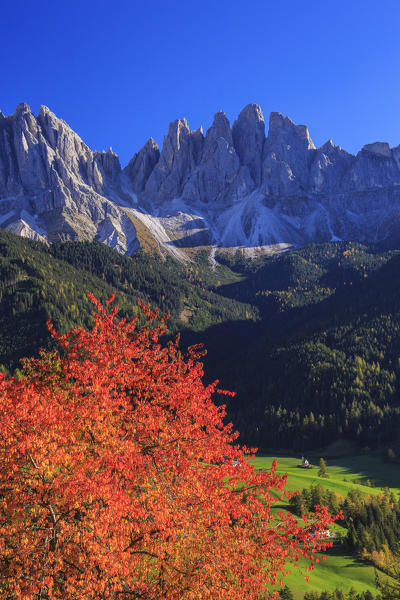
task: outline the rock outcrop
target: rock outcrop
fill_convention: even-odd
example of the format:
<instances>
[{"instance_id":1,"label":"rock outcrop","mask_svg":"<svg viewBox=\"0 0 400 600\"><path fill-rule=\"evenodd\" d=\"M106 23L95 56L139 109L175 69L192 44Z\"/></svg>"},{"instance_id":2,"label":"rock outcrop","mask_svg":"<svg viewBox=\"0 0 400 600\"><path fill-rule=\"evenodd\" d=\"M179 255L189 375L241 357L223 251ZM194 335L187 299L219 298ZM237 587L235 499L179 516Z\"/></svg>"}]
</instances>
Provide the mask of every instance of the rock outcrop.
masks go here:
<instances>
[{"instance_id":1,"label":"rock outcrop","mask_svg":"<svg viewBox=\"0 0 400 600\"><path fill-rule=\"evenodd\" d=\"M270 116L268 137L264 146L262 191L267 195L277 197L289 195L302 195L307 189L310 165L315 154L315 147L305 126L301 125L295 125L289 118L275 112Z\"/></svg>"},{"instance_id":2,"label":"rock outcrop","mask_svg":"<svg viewBox=\"0 0 400 600\"><path fill-rule=\"evenodd\" d=\"M243 109L234 123L232 129L232 135L235 148L240 160L241 164L247 166L255 187L259 186L261 182L262 171L263 151L265 140L265 124L263 114L260 107L256 104L249 104Z\"/></svg>"},{"instance_id":3,"label":"rock outcrop","mask_svg":"<svg viewBox=\"0 0 400 600\"><path fill-rule=\"evenodd\" d=\"M134 156L128 164L125 171L130 180L133 191L137 194L144 191L146 184L158 161L160 156L158 145L151 137L139 152L134 155Z\"/></svg>"},{"instance_id":4,"label":"rock outcrop","mask_svg":"<svg viewBox=\"0 0 400 600\"><path fill-rule=\"evenodd\" d=\"M213 123L206 133L199 162L188 178L182 191L182 197L189 205L193 203L214 206L228 202L230 194L233 193L234 183L237 179L240 167L240 162L233 145L232 135L229 123L224 112L221 111L215 114Z\"/></svg>"},{"instance_id":5,"label":"rock outcrop","mask_svg":"<svg viewBox=\"0 0 400 600\"><path fill-rule=\"evenodd\" d=\"M124 199L120 181L121 171L118 157L110 148L108 152L92 152L64 121L57 118L47 107L41 106L37 119L26 104L19 104L13 116L0 118L0 226L35 239L54 241L70 239L84 239L105 241L121 252L133 253L138 247L135 228L130 218L119 205Z\"/></svg>"},{"instance_id":6,"label":"rock outcrop","mask_svg":"<svg viewBox=\"0 0 400 600\"><path fill-rule=\"evenodd\" d=\"M191 132L185 119L178 119L170 124L168 134L164 139L162 150L160 154L159 159L146 183L145 191L148 196L155 199L161 199L170 200L181 195L182 190L191 173L196 168L203 143L202 130Z\"/></svg>"},{"instance_id":7,"label":"rock outcrop","mask_svg":"<svg viewBox=\"0 0 400 600\"><path fill-rule=\"evenodd\" d=\"M42 240L97 239L131 255L139 246L134 223L151 238L162 254L169 253L182 260L186 259L185 248L208 246L242 248L249 253L260 248L266 250L318 241L344 239L379 241L400 236L400 146L392 148L385 142L368 143L355 156L329 141L319 148L314 146L306 126L296 124L280 113L271 113L267 135L261 107L253 103L246 106L231 126L224 112L218 112L204 136L202 129L191 131L185 118L171 122L160 151L152 137L122 171L117 155L110 149L106 152L92 151L66 123L42 105L37 118L23 102L10 117L0 113L0 226L16 233Z\"/></svg>"},{"instance_id":8,"label":"rock outcrop","mask_svg":"<svg viewBox=\"0 0 400 600\"><path fill-rule=\"evenodd\" d=\"M310 167L309 182L310 193L324 193L328 189L330 194L340 192L344 187L344 178L354 163L356 158L338 146L334 145L331 139L317 149Z\"/></svg>"}]
</instances>

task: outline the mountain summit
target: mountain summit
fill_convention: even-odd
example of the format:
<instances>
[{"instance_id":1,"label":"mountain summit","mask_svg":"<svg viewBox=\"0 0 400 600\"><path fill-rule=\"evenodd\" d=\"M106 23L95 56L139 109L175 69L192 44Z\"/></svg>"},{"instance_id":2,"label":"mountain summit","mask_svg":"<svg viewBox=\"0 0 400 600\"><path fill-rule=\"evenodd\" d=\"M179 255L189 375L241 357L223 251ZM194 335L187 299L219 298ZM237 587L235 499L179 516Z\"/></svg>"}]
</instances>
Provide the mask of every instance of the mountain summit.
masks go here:
<instances>
[{"instance_id":1,"label":"mountain summit","mask_svg":"<svg viewBox=\"0 0 400 600\"><path fill-rule=\"evenodd\" d=\"M142 245L157 249L162 255L169 254L186 261L197 248L241 248L249 255L315 242L344 239L375 242L400 236L400 145L393 149L385 142L366 144L355 157L329 140L317 150L305 125L295 125L290 119L277 112L271 112L267 136L262 110L256 103L247 105L231 126L223 110L216 113L212 124L204 134L202 128L192 131L185 118L171 122L161 150L151 137L122 170L116 153L92 151L67 124L42 105L36 118L25 103L20 103L11 117L0 114L0 227L19 234L44 241L95 239L106 243L122 253L132 254Z\"/></svg>"}]
</instances>

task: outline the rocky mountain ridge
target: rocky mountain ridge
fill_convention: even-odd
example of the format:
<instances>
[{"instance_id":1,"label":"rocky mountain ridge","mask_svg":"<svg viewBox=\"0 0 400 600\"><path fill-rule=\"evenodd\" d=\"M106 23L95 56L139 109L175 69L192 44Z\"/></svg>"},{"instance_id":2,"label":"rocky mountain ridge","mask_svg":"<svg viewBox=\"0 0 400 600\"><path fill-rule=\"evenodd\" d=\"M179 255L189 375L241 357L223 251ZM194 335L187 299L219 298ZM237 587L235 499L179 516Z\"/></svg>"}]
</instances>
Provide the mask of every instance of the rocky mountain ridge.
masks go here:
<instances>
[{"instance_id":1,"label":"rocky mountain ridge","mask_svg":"<svg viewBox=\"0 0 400 600\"><path fill-rule=\"evenodd\" d=\"M400 236L400 146L392 148L385 142L368 143L354 156L329 141L319 148L314 145L307 128L278 113L271 113L267 136L262 110L257 104L249 104L243 109L231 127L224 113L219 111L204 135L202 128L192 131L184 118L171 123L161 149L151 137L123 170L115 153L92 151L66 123L42 105L37 118L23 102L10 117L0 113L0 227L39 240L95 239L104 242L123 253L132 254L142 245L152 247L164 255L169 253L181 260L186 260L199 248L212 248L211 259L217 249L242 249L249 255L320 241L347 239L372 242Z\"/></svg>"}]
</instances>

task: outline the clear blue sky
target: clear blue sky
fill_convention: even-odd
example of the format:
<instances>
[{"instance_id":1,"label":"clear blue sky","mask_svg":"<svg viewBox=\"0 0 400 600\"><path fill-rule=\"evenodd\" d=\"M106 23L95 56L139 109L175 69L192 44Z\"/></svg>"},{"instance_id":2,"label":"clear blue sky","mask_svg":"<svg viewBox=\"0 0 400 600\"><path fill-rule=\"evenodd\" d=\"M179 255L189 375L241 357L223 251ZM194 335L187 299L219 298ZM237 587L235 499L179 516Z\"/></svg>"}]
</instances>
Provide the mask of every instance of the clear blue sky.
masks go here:
<instances>
[{"instance_id":1,"label":"clear blue sky","mask_svg":"<svg viewBox=\"0 0 400 600\"><path fill-rule=\"evenodd\" d=\"M215 112L223 108L231 122L248 102L260 103L267 121L270 111L281 111L298 123L307 124L317 146L330 139L355 153L363 144L379 140L398 146L400 139L400 0L244 0L150 1L140 0L79 0L2 0L0 18L1 65L0 110L10 115L20 101L27 101L36 115L40 104L45 104L71 125L91 148L101 150L111 145L120 156L123 166L151 135L160 143L170 121L178 117L186 117L191 128L208 127Z\"/></svg>"}]
</instances>

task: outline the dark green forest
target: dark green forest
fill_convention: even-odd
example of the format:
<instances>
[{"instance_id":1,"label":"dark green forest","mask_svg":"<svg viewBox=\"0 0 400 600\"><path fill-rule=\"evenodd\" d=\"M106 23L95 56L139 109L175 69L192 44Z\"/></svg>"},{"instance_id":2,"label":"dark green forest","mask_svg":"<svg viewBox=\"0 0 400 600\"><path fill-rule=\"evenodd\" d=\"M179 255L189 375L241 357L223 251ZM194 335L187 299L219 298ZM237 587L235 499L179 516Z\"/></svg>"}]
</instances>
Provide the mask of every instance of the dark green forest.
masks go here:
<instances>
[{"instance_id":1,"label":"dark green forest","mask_svg":"<svg viewBox=\"0 0 400 600\"><path fill-rule=\"evenodd\" d=\"M399 551L400 528L400 500L388 491L376 496L354 490L351 490L345 498L326 488L321 483L301 491L298 495L292 496L290 504L294 513L299 516L315 512L315 506L327 506L329 511L333 514L343 513L343 524L348 529L344 540L345 549L351 554L361 558L372 558L383 549L394 553Z\"/></svg>"},{"instance_id":2,"label":"dark green forest","mask_svg":"<svg viewBox=\"0 0 400 600\"><path fill-rule=\"evenodd\" d=\"M367 591L358 593L352 588L347 594L341 589L337 589L332 592L328 592L328 591L320 593L313 591L307 592L304 596L304 600L374 600L375 596L367 590ZM279 592L279 596L280 600L295 600L295 596L288 586L284 586Z\"/></svg>"},{"instance_id":3,"label":"dark green forest","mask_svg":"<svg viewBox=\"0 0 400 600\"><path fill-rule=\"evenodd\" d=\"M132 258L124 257L101 243L73 242L44 245L0 230L0 366L10 374L20 367L19 359L51 345L45 323L49 316L61 332L80 325L90 326L92 306L87 297L88 290L103 301L115 290L122 317L136 314L138 296L169 316L169 336L181 332L181 346L203 342L208 350L205 360L206 379L221 379L221 386L236 391L236 397L229 401L228 411L244 442L261 447L300 451L321 447L338 438L349 438L365 448L387 447L390 460L397 460L400 451L396 444L400 430L400 253L394 249L348 242L318 244L273 257L248 260L240 253L219 255L219 266L211 271L206 253L198 256L196 263L179 264L170 259L163 261L140 252Z\"/></svg>"},{"instance_id":4,"label":"dark green forest","mask_svg":"<svg viewBox=\"0 0 400 600\"><path fill-rule=\"evenodd\" d=\"M400 255L395 251L382 251L377 247L351 243L332 243L311 246L271 260L248 276L247 286L241 283L228 286L229 297L248 301L258 308L262 319L259 333L248 347L241 348L219 366L224 382L238 393L231 407L233 418L244 438L261 447L302 451L323 446L340 437L352 439L365 447L375 447L386 444L395 444L400 430L399 358L400 354L399 320L400 316Z\"/></svg>"},{"instance_id":5,"label":"dark green forest","mask_svg":"<svg viewBox=\"0 0 400 600\"><path fill-rule=\"evenodd\" d=\"M103 302L116 290L121 317L133 317L137 312L137 297L159 309L161 314L170 314L169 327L171 335L187 328L194 332L202 331L214 324L228 321L255 320L258 316L257 308L229 298L221 298L199 282L191 267L186 268L170 260L165 263L141 252L131 259L123 256L101 243L69 242L47 246L0 230L0 364L9 372L19 367L19 358L37 353L39 347L48 347L50 341L45 322L50 317L58 331L64 332L80 325L90 326L93 307L87 297L88 290Z\"/></svg>"}]
</instances>

